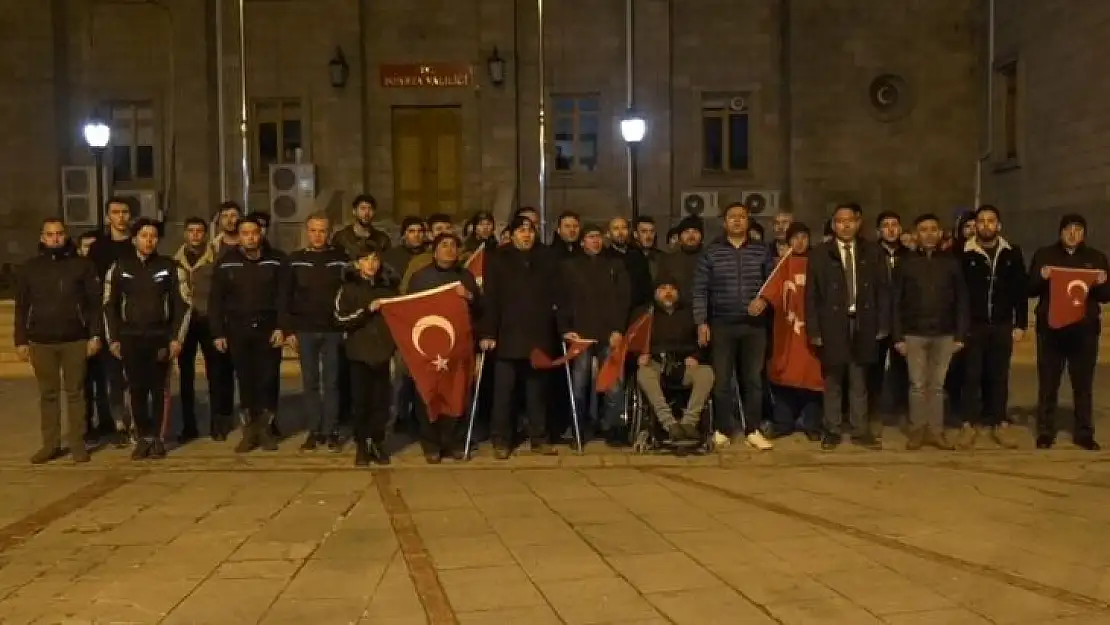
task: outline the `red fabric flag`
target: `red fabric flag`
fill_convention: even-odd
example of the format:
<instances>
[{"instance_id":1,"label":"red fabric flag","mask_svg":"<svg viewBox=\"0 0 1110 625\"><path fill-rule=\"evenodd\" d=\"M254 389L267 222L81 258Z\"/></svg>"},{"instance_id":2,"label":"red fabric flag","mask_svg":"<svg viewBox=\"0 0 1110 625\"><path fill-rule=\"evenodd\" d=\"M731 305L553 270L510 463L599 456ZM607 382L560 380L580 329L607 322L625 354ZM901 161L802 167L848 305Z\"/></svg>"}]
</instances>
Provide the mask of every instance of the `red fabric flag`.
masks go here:
<instances>
[{"instance_id":1,"label":"red fabric flag","mask_svg":"<svg viewBox=\"0 0 1110 625\"><path fill-rule=\"evenodd\" d=\"M532 350L530 356L530 360L533 368L538 370L551 369L562 366L578 357L593 345L597 343L597 341L590 339L569 340L565 355L558 358L553 359L542 350L537 348Z\"/></svg>"},{"instance_id":2,"label":"red fabric flag","mask_svg":"<svg viewBox=\"0 0 1110 625\"><path fill-rule=\"evenodd\" d=\"M485 267L485 243L483 242L467 260L463 267L469 270L474 277L479 287L483 286Z\"/></svg>"},{"instance_id":3,"label":"red fabric flag","mask_svg":"<svg viewBox=\"0 0 1110 625\"><path fill-rule=\"evenodd\" d=\"M1090 288L1096 283L1099 270L1070 268L1050 266L1048 313L1047 320L1050 327L1056 329L1062 328L1082 321L1087 314L1087 302Z\"/></svg>"},{"instance_id":4,"label":"red fabric flag","mask_svg":"<svg viewBox=\"0 0 1110 625\"><path fill-rule=\"evenodd\" d=\"M429 418L434 421L441 416L461 417L465 412L475 357L468 301L456 292L458 281L427 291L383 300L380 309L418 391L428 407Z\"/></svg>"},{"instance_id":5,"label":"red fabric flag","mask_svg":"<svg viewBox=\"0 0 1110 625\"><path fill-rule=\"evenodd\" d=\"M824 391L822 368L809 343L805 326L805 281L808 258L787 253L779 262L759 292L759 296L769 302L774 311L772 342L772 353L769 361L767 374L770 381L781 386L819 391Z\"/></svg>"},{"instance_id":6,"label":"red fabric flag","mask_svg":"<svg viewBox=\"0 0 1110 625\"><path fill-rule=\"evenodd\" d=\"M626 359L629 353L640 355L649 351L652 325L652 314L644 313L631 324L617 346L611 349L605 363L599 368L595 381L595 390L599 393L606 392L619 382L623 373Z\"/></svg>"}]
</instances>

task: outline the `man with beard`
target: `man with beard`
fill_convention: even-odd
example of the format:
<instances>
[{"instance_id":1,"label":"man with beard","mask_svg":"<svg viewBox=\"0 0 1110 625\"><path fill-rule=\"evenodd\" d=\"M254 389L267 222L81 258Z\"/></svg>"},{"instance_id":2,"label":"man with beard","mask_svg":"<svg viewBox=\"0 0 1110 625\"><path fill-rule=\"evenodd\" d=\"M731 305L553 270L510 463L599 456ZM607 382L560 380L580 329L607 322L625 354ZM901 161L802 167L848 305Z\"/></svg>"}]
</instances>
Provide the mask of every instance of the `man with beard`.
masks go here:
<instances>
[{"instance_id":1,"label":"man with beard","mask_svg":"<svg viewBox=\"0 0 1110 625\"><path fill-rule=\"evenodd\" d=\"M288 322L289 270L287 259L280 252L263 246L261 227L254 215L247 215L239 221L239 249L230 251L219 262L214 274L208 309L215 348L231 355L239 385L241 402L246 412L246 422L242 438L235 451L244 454L259 446L268 451L277 450L277 442L271 427L275 416L279 387L282 350Z\"/></svg>"},{"instance_id":2,"label":"man with beard","mask_svg":"<svg viewBox=\"0 0 1110 625\"><path fill-rule=\"evenodd\" d=\"M238 248L238 222L244 212L237 202L228 200L220 203L216 217L216 231L211 242L218 260L226 251Z\"/></svg>"},{"instance_id":3,"label":"man with beard","mask_svg":"<svg viewBox=\"0 0 1110 625\"><path fill-rule=\"evenodd\" d=\"M849 416L853 443L866 448L881 449L881 444L870 429L866 371L878 358L879 342L890 335L891 299L889 276L885 260L878 246L858 236L862 213L859 204L851 203L837 206L829 225L834 237L811 251L806 277L806 326L811 344L817 348L824 376L823 418L825 431L821 446L825 450L833 450L842 442L843 398L847 381Z\"/></svg>"},{"instance_id":4,"label":"man with beard","mask_svg":"<svg viewBox=\"0 0 1110 625\"><path fill-rule=\"evenodd\" d=\"M564 211L557 218L556 231L552 239L551 249L556 257L561 260L576 255L581 252L581 242L580 238L581 224L581 218L577 213L570 211Z\"/></svg>"},{"instance_id":5,"label":"man with beard","mask_svg":"<svg viewBox=\"0 0 1110 625\"><path fill-rule=\"evenodd\" d=\"M649 216L639 216L633 224L634 246L646 258L650 276L653 282L658 277L658 265L660 252L656 245L657 239L657 229L654 219ZM651 296L654 300L654 288Z\"/></svg>"},{"instance_id":6,"label":"man with beard","mask_svg":"<svg viewBox=\"0 0 1110 625\"><path fill-rule=\"evenodd\" d=\"M330 221L324 213L316 213L305 221L306 247L293 253L289 259L289 329L292 333L286 340L299 355L303 395L309 418L309 430L300 448L310 452L323 443L331 452L340 452L342 445L338 427L340 379L338 370L343 337L334 319L334 301L342 283L348 263L345 252L328 244Z\"/></svg>"},{"instance_id":7,"label":"man with beard","mask_svg":"<svg viewBox=\"0 0 1110 625\"><path fill-rule=\"evenodd\" d=\"M402 219L401 226L401 245L390 249L381 255L383 275L395 285L399 284L408 271L410 264L428 250L425 241L425 225L423 220L416 216L407 216Z\"/></svg>"},{"instance_id":8,"label":"man with beard","mask_svg":"<svg viewBox=\"0 0 1110 625\"><path fill-rule=\"evenodd\" d=\"M549 353L552 343L551 329L554 325L556 268L549 255L537 248L537 234L532 220L519 215L510 222L511 244L501 249L491 259L484 282L485 294L482 314L478 324L479 347L486 353L496 349L493 362L494 388L491 429L495 455L498 459L509 459L513 448L515 428L514 419L514 392L522 385L527 412L528 430L533 452L545 455L556 455L556 450L547 442L546 421L546 372L534 369L530 362L531 352L536 348Z\"/></svg>"},{"instance_id":9,"label":"man with beard","mask_svg":"<svg viewBox=\"0 0 1110 625\"><path fill-rule=\"evenodd\" d=\"M773 251L776 258L780 258L790 251L791 247L789 237L787 233L790 227L794 222L793 214L787 209L782 209L774 216L772 224L774 239L773 241L774 245ZM807 244L808 242L808 232L807 234Z\"/></svg>"},{"instance_id":10,"label":"man with beard","mask_svg":"<svg viewBox=\"0 0 1110 625\"><path fill-rule=\"evenodd\" d=\"M432 242L433 263L414 274L410 283L410 293L419 293L457 282L456 292L469 301L472 319L476 318L479 310L480 289L473 275L459 263L460 240L452 233L446 232L438 235ZM466 452L460 439L458 424L464 415L452 414L430 414L424 401L417 400L416 414L420 429L420 442L427 464L438 464L446 456L458 461L465 458Z\"/></svg>"},{"instance_id":11,"label":"man with beard","mask_svg":"<svg viewBox=\"0 0 1110 625\"><path fill-rule=\"evenodd\" d=\"M1000 236L1002 227L999 209L991 205L983 205L976 211L976 235L966 241L961 257L962 273L967 286L971 325L964 351L965 383L963 395L964 422L957 444L960 449L972 449L979 433L991 436L999 446L1009 449L1017 448L1017 439L1007 420L1008 383L1014 342L1022 341L1028 322L1027 277L1021 249Z\"/></svg>"},{"instance_id":12,"label":"man with beard","mask_svg":"<svg viewBox=\"0 0 1110 625\"><path fill-rule=\"evenodd\" d=\"M215 350L208 313L208 301L217 256L216 245L208 244L208 224L198 216L185 221L184 242L173 257L184 270L191 298L192 311L178 361L183 428L178 441L184 443L198 436L195 401L196 356L199 349L203 357L208 385L210 422L209 432L213 440L224 441L231 430L234 407L234 375L229 356ZM238 221L237 211L227 210L235 216L234 224Z\"/></svg>"},{"instance_id":13,"label":"man with beard","mask_svg":"<svg viewBox=\"0 0 1110 625\"><path fill-rule=\"evenodd\" d=\"M696 263L702 252L703 224L700 218L692 216L687 216L679 222L674 229L678 232L679 239L677 248L670 252L662 255L659 261L659 281L665 280L679 288L679 301L684 302L684 306L690 306L693 300L693 280Z\"/></svg>"},{"instance_id":14,"label":"man with beard","mask_svg":"<svg viewBox=\"0 0 1110 625\"><path fill-rule=\"evenodd\" d=\"M572 394L584 432L583 442L590 440L593 431L600 431L611 445L618 445L622 438L620 418L623 407L624 385L618 383L605 393L603 404L598 406L593 381L594 361L604 362L611 350L617 347L628 324L630 308L630 284L624 264L618 259L603 255L603 231L600 226L589 225L583 230L582 253L563 261L560 281L561 289L557 318L559 333L565 341L591 340L595 342L590 348L571 362Z\"/></svg>"},{"instance_id":15,"label":"man with beard","mask_svg":"<svg viewBox=\"0 0 1110 625\"><path fill-rule=\"evenodd\" d=\"M896 413L903 412L908 409L909 377L905 358L894 348L892 338L888 336L879 342L879 357L869 368L868 377L868 393L870 404L869 414L875 417L880 414L880 408L886 385L890 385L891 404L890 409ZM899 214L888 210L880 213L876 220L876 225L879 244L886 265L889 283L893 285L900 267L912 251L901 244L901 238L903 231Z\"/></svg>"},{"instance_id":16,"label":"man with beard","mask_svg":"<svg viewBox=\"0 0 1110 625\"><path fill-rule=\"evenodd\" d=\"M1110 301L1110 289L1107 285L1108 260L1104 253L1086 244L1086 219L1080 214L1068 214L1061 217L1058 243L1041 248L1034 254L1028 275L1030 295L1039 298L1036 312L1038 391L1036 446L1041 450L1054 446L1057 432L1055 419L1060 381L1066 367L1073 392L1074 419L1073 444L1095 452L1101 448L1094 438L1092 391L1101 331L1101 304ZM1054 267L1081 269L1095 272L1096 276L1088 292L1082 318L1077 322L1054 329L1049 323L1050 310L1053 306L1051 284ZM1073 290L1069 285L1069 298Z\"/></svg>"},{"instance_id":17,"label":"man with beard","mask_svg":"<svg viewBox=\"0 0 1110 625\"><path fill-rule=\"evenodd\" d=\"M31 362L38 385L42 447L30 458L32 464L42 464L61 457L62 430L61 426L62 412L61 399L64 394L69 449L74 462L89 462L83 438L85 428L82 393L87 360L100 349L101 318L100 281L93 263L77 255L66 235L64 223L58 218L47 218L42 224L38 255L21 266L16 290L13 335L19 359Z\"/></svg>"},{"instance_id":18,"label":"man with beard","mask_svg":"<svg viewBox=\"0 0 1110 625\"><path fill-rule=\"evenodd\" d=\"M391 247L391 241L388 233L375 228L373 222L377 206L377 202L373 196L366 194L359 194L352 202L353 222L335 233L332 237L332 245L343 250L352 261L362 248L362 242L372 241L382 253Z\"/></svg>"},{"instance_id":19,"label":"man with beard","mask_svg":"<svg viewBox=\"0 0 1110 625\"><path fill-rule=\"evenodd\" d=\"M190 322L188 280L185 270L174 259L157 254L159 224L148 218L141 218L134 223L134 253L120 258L109 271L104 284L105 337L111 354L121 360L129 383L129 393L137 440L131 460L160 459L166 455L163 437L169 377L171 362L178 357Z\"/></svg>"},{"instance_id":20,"label":"man with beard","mask_svg":"<svg viewBox=\"0 0 1110 625\"><path fill-rule=\"evenodd\" d=\"M609 245L603 253L624 263L630 286L631 306L635 309L646 307L653 301L654 291L648 259L643 252L631 245L629 221L622 217L617 217L610 220L608 227L608 235Z\"/></svg>"},{"instance_id":21,"label":"man with beard","mask_svg":"<svg viewBox=\"0 0 1110 625\"><path fill-rule=\"evenodd\" d=\"M770 272L771 254L765 245L750 239L750 221L748 207L738 202L728 206L724 212L725 234L711 243L697 262L694 275L692 302L694 319L698 326L699 345L709 347L715 376L714 393L720 444L727 444L732 437L760 450L771 450L773 446L758 429L763 416L764 389L763 374L766 357L767 333L766 302L757 297ZM735 407L739 398L742 402L741 421L743 427L737 432ZM737 399L733 383L733 374L742 396Z\"/></svg>"}]
</instances>

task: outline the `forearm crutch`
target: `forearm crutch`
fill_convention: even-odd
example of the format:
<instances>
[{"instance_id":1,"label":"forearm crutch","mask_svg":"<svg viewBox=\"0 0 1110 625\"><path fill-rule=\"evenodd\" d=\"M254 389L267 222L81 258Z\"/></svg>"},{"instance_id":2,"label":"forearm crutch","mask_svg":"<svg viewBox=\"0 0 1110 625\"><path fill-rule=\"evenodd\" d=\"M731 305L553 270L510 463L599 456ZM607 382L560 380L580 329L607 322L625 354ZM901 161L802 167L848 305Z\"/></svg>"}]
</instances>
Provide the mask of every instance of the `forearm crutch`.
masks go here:
<instances>
[{"instance_id":1,"label":"forearm crutch","mask_svg":"<svg viewBox=\"0 0 1110 625\"><path fill-rule=\"evenodd\" d=\"M478 364L475 379L473 397L471 403L470 412L465 444L465 456L468 460L471 455L471 446L473 431L478 405L482 377L486 352L483 351L478 354Z\"/></svg>"},{"instance_id":2,"label":"forearm crutch","mask_svg":"<svg viewBox=\"0 0 1110 625\"><path fill-rule=\"evenodd\" d=\"M574 388L569 361L563 363L567 384L569 400L572 415L572 425L574 432L578 454L584 452L579 422L579 418L576 404ZM568 355L567 347L565 342L561 342L564 358ZM585 357L585 355L579 357Z\"/></svg>"}]
</instances>

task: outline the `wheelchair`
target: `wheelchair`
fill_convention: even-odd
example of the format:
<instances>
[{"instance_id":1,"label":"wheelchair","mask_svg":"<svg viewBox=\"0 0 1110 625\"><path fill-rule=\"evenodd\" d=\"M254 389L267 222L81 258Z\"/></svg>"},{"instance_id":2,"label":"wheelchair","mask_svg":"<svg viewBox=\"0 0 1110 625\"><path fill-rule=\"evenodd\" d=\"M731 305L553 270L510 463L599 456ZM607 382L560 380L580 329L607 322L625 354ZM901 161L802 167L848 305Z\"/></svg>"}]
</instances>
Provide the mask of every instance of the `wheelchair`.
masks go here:
<instances>
[{"instance_id":1,"label":"wheelchair","mask_svg":"<svg viewBox=\"0 0 1110 625\"><path fill-rule=\"evenodd\" d=\"M715 450L714 433L714 402L711 394L708 398L700 417L698 425L699 437L691 441L674 441L669 439L638 383L638 368L627 377L626 390L626 415L633 452L637 454L670 451L679 456L708 454ZM691 390L680 385L669 384L663 379L663 390L674 415L679 415L684 411Z\"/></svg>"}]
</instances>

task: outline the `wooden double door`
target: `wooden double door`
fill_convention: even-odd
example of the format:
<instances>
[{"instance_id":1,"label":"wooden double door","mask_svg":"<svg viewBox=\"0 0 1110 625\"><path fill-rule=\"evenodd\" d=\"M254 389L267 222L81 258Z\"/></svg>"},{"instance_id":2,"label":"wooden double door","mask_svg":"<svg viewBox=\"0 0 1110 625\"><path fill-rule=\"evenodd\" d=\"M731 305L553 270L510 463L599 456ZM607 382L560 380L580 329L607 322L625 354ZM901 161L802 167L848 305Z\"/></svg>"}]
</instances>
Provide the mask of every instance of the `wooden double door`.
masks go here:
<instances>
[{"instance_id":1,"label":"wooden double door","mask_svg":"<svg viewBox=\"0 0 1110 625\"><path fill-rule=\"evenodd\" d=\"M397 216L417 215L425 217L434 213L445 213L453 216L460 215L462 195L461 183L462 173L462 124L460 107L451 106L409 106L392 108L392 149L394 184L394 209Z\"/></svg>"}]
</instances>

